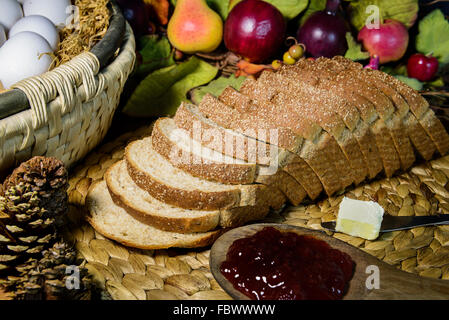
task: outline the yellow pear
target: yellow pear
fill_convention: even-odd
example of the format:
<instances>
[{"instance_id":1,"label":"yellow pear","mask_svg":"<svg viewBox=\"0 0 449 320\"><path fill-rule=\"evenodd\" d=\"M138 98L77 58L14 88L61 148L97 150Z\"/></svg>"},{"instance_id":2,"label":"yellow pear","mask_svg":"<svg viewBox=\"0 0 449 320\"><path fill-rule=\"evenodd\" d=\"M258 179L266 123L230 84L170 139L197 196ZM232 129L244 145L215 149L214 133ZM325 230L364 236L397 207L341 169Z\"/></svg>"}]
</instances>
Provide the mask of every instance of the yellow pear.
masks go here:
<instances>
[{"instance_id":1,"label":"yellow pear","mask_svg":"<svg viewBox=\"0 0 449 320\"><path fill-rule=\"evenodd\" d=\"M216 12L209 8L205 0L177 0L174 12L168 24L167 34L169 40L174 47L183 52L188 53L192 53L201 52L206 53L211 52L219 46L222 40L223 34L223 23L220 17Z\"/></svg>"}]
</instances>

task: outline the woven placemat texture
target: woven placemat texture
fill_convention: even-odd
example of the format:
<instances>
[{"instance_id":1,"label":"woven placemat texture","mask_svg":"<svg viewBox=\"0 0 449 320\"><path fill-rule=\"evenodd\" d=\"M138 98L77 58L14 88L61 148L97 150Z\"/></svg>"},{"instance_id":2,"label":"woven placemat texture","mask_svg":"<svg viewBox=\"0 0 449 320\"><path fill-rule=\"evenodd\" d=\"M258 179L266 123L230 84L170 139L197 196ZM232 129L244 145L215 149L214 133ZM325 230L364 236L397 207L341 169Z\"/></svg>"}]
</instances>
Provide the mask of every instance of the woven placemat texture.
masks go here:
<instances>
[{"instance_id":1,"label":"woven placemat texture","mask_svg":"<svg viewBox=\"0 0 449 320\"><path fill-rule=\"evenodd\" d=\"M87 260L86 264L95 279L109 292L113 299L230 299L214 279L209 269L209 249L197 249L139 250L125 247L100 235L83 219L84 211L83 207L88 188L94 182L102 178L107 168L123 157L124 148L129 141L151 134L151 127L144 127L134 132L125 134L114 141L105 144L89 155L84 162L71 172L69 195L71 207L70 218L72 222L66 233L67 239L74 243L80 255ZM403 216L449 213L449 156L416 166L408 172L392 178L372 182L348 191L344 195L357 199L378 201L389 214ZM416 228L409 230L384 233L374 242L334 232L333 236L350 244L402 270L427 277L449 279L449 226L437 226ZM265 221L283 223L314 229L321 229L320 222L334 220L343 195L296 207L287 207L280 213L272 213Z\"/></svg>"}]
</instances>

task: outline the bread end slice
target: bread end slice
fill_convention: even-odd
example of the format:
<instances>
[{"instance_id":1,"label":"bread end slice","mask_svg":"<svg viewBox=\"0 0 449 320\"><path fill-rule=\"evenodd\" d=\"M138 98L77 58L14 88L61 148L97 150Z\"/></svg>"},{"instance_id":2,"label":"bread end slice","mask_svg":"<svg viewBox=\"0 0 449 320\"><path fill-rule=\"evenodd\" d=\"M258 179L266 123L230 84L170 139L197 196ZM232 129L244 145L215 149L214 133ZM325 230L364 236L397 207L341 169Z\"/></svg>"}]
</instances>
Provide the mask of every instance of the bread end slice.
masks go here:
<instances>
[{"instance_id":1,"label":"bread end slice","mask_svg":"<svg viewBox=\"0 0 449 320\"><path fill-rule=\"evenodd\" d=\"M87 219L94 229L106 237L114 240L124 245L142 249L163 249L172 247L187 248L205 247L213 243L225 229L202 233L183 234L163 231L148 225L142 223L135 219L122 208L114 204L108 191L105 181L99 181L91 186L86 198L86 206L90 213Z\"/></svg>"}]
</instances>

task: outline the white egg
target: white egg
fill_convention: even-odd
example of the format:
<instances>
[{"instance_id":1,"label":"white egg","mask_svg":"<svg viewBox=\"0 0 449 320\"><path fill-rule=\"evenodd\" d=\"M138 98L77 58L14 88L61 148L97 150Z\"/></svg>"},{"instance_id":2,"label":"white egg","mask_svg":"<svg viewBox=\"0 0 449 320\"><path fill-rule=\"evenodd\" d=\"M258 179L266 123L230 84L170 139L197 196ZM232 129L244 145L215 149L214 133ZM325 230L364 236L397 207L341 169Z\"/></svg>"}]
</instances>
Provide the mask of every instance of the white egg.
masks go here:
<instances>
[{"instance_id":1,"label":"white egg","mask_svg":"<svg viewBox=\"0 0 449 320\"><path fill-rule=\"evenodd\" d=\"M67 18L71 15L67 11L71 12L67 8L72 5L70 0L24 0L23 7L23 11L25 16L36 15L41 15L46 17L50 20L59 28L61 28L65 26Z\"/></svg>"},{"instance_id":2,"label":"white egg","mask_svg":"<svg viewBox=\"0 0 449 320\"><path fill-rule=\"evenodd\" d=\"M14 37L6 41L0 49L0 82L7 88L19 81L29 77L39 75L47 71L51 65L52 59L47 53L51 53L52 51L50 45L43 37L36 33L26 31L15 35Z\"/></svg>"},{"instance_id":3,"label":"white egg","mask_svg":"<svg viewBox=\"0 0 449 320\"><path fill-rule=\"evenodd\" d=\"M47 18L43 16L31 15L23 18L16 22L10 30L9 34L9 38L11 38L20 32L29 31L37 33L46 39L52 48L53 51L56 51L58 46L59 40L59 35L58 31L52 22Z\"/></svg>"},{"instance_id":4,"label":"white egg","mask_svg":"<svg viewBox=\"0 0 449 320\"><path fill-rule=\"evenodd\" d=\"M21 5L15 0L0 0L0 23L5 29L5 31L8 31L14 24L18 20L23 17L23 13Z\"/></svg>"},{"instance_id":5,"label":"white egg","mask_svg":"<svg viewBox=\"0 0 449 320\"><path fill-rule=\"evenodd\" d=\"M2 25L0 25L0 48L6 40L7 40L5 31Z\"/></svg>"}]
</instances>

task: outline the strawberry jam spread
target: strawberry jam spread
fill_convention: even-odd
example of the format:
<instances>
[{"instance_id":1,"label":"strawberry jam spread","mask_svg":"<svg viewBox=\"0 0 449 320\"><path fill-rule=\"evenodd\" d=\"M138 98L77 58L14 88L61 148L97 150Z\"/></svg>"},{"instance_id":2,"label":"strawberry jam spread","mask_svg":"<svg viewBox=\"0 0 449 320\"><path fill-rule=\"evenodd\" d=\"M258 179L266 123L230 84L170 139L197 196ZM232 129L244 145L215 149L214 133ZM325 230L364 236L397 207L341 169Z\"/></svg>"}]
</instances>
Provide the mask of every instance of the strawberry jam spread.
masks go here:
<instances>
[{"instance_id":1,"label":"strawberry jam spread","mask_svg":"<svg viewBox=\"0 0 449 320\"><path fill-rule=\"evenodd\" d=\"M353 275L355 264L349 255L331 247L324 241L315 238L311 236L299 235L293 232L282 232L272 227L266 227L250 237L237 240L231 245L227 254L227 259L222 263L220 271L232 283L235 288L252 299L261 300L301 300L310 299L317 300L330 299L335 300L343 297Z\"/></svg>"}]
</instances>

